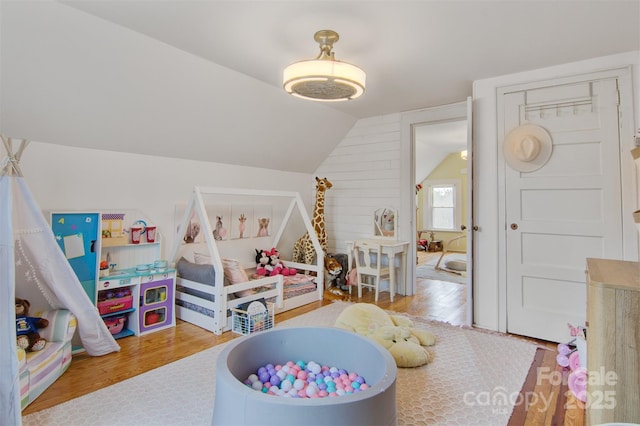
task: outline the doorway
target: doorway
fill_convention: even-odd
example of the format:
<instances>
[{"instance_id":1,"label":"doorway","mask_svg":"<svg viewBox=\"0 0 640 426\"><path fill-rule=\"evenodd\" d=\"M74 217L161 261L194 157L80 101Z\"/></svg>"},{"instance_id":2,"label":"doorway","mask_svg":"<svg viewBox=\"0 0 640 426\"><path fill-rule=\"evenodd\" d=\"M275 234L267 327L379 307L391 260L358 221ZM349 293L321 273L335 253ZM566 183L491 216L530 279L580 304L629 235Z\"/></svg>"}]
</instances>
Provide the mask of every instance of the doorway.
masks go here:
<instances>
[{"instance_id":1,"label":"doorway","mask_svg":"<svg viewBox=\"0 0 640 426\"><path fill-rule=\"evenodd\" d=\"M427 109L406 114L402 119L403 135L403 158L409 166L409 173L405 173L402 180L412 191L405 199L411 221L410 253L415 254L415 260L407 272L413 287L409 290L411 295L424 296L425 304L438 299L438 304L430 307L437 319L455 318L453 322L470 325L472 317L472 243L469 231L472 227L471 220L472 201L471 194L472 181L471 164L472 153L471 128L471 99L465 102ZM450 260L457 262L457 270L451 268ZM466 151L466 157L462 157L462 151Z\"/></svg>"}]
</instances>

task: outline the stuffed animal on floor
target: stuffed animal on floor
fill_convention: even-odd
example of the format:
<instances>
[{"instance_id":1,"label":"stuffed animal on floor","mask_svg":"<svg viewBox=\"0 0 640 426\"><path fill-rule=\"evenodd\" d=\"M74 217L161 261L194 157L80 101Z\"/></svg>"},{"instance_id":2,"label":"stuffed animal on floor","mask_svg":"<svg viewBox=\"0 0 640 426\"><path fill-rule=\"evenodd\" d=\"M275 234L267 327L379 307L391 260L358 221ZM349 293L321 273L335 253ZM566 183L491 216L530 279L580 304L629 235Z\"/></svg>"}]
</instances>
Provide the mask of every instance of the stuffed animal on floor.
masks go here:
<instances>
[{"instance_id":1,"label":"stuffed animal on floor","mask_svg":"<svg viewBox=\"0 0 640 426\"><path fill-rule=\"evenodd\" d=\"M29 316L29 311L30 305L29 301L25 299L15 298L16 325L17 345L27 351L40 351L46 346L46 339L40 336L38 330L46 327L50 324L46 318L32 317Z\"/></svg>"},{"instance_id":2,"label":"stuffed animal on floor","mask_svg":"<svg viewBox=\"0 0 640 426\"><path fill-rule=\"evenodd\" d=\"M431 355L424 346L430 346L435 344L435 336L428 331L415 328L413 323L408 317L397 315L390 315L376 305L367 303L358 303L347 306L334 322L336 327L352 331L369 338L379 343L387 349L395 360L398 367L418 367L430 363Z\"/></svg>"},{"instance_id":3,"label":"stuffed animal on floor","mask_svg":"<svg viewBox=\"0 0 640 426\"><path fill-rule=\"evenodd\" d=\"M344 275L344 271L342 266L339 261L335 257L331 255L327 255L324 259L324 265L326 273L325 275L326 281L326 287L330 293L337 295L342 296L344 295L340 283L340 276Z\"/></svg>"}]
</instances>

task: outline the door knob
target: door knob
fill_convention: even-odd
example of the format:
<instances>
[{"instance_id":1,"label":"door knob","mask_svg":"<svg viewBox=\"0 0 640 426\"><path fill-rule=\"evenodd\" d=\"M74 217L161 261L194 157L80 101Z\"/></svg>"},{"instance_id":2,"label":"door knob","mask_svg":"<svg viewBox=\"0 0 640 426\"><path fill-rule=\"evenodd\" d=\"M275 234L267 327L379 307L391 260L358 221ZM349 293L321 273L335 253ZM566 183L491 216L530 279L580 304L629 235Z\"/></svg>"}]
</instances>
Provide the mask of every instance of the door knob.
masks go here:
<instances>
[{"instance_id":1,"label":"door knob","mask_svg":"<svg viewBox=\"0 0 640 426\"><path fill-rule=\"evenodd\" d=\"M479 229L480 228L476 225L475 225L471 228L475 231L478 231Z\"/></svg>"},{"instance_id":2,"label":"door knob","mask_svg":"<svg viewBox=\"0 0 640 426\"><path fill-rule=\"evenodd\" d=\"M461 225L460 229L463 231L466 230L466 226L465 225Z\"/></svg>"},{"instance_id":3,"label":"door knob","mask_svg":"<svg viewBox=\"0 0 640 426\"><path fill-rule=\"evenodd\" d=\"M510 226L512 230L516 230L518 229L518 225L516 223L512 223Z\"/></svg>"}]
</instances>

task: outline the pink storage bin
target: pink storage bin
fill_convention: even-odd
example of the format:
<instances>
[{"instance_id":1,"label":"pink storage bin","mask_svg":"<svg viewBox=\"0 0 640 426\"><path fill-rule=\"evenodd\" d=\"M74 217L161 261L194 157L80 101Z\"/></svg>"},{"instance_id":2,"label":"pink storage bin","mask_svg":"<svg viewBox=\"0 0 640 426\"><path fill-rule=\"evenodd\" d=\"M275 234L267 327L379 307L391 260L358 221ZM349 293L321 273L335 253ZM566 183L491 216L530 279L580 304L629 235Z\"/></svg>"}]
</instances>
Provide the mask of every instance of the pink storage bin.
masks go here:
<instances>
[{"instance_id":1,"label":"pink storage bin","mask_svg":"<svg viewBox=\"0 0 640 426\"><path fill-rule=\"evenodd\" d=\"M132 303L133 299L131 295L119 298L108 299L103 301L98 302L97 306L100 314L103 315L120 311L132 308Z\"/></svg>"},{"instance_id":2,"label":"pink storage bin","mask_svg":"<svg viewBox=\"0 0 640 426\"><path fill-rule=\"evenodd\" d=\"M123 316L118 316L120 317L108 318L104 319L104 321L111 334L114 335L119 333L123 330L125 322L125 317Z\"/></svg>"}]
</instances>

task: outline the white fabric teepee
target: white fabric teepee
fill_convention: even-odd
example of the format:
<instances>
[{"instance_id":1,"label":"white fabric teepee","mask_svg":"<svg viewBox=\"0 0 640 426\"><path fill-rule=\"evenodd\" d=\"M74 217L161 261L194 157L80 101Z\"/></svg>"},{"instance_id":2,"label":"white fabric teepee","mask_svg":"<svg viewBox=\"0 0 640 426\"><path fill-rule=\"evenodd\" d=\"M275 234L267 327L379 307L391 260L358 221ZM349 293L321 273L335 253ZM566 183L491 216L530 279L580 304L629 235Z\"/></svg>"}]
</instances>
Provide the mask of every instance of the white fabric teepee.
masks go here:
<instances>
[{"instance_id":1,"label":"white fabric teepee","mask_svg":"<svg viewBox=\"0 0 640 426\"><path fill-rule=\"evenodd\" d=\"M16 342L14 298L16 294L31 301L34 307L70 310L78 318L78 332L83 346L89 355L98 356L121 350L101 319L97 310L87 295L56 241L50 226L32 196L22 175L19 165L19 160L28 142L23 139L17 151L13 152L13 140L0 135L8 156L0 164L0 343L0 419L8 423L19 425L21 421L20 394L17 366L16 345L9 342ZM23 261L27 262L28 274L16 274L16 259L20 259L21 268L25 268Z\"/></svg>"}]
</instances>

